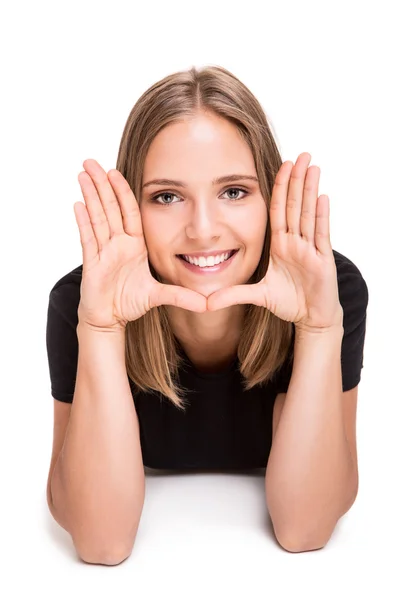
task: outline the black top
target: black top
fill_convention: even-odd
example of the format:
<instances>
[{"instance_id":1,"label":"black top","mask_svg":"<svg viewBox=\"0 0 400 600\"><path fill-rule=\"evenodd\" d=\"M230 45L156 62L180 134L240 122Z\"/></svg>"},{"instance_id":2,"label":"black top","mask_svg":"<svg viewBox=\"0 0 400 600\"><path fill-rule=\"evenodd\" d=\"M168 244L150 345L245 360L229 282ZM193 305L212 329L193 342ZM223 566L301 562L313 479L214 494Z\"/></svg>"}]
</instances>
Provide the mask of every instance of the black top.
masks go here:
<instances>
[{"instance_id":1,"label":"black top","mask_svg":"<svg viewBox=\"0 0 400 600\"><path fill-rule=\"evenodd\" d=\"M293 359L287 359L273 381L245 392L242 386L243 379L238 369L238 359L233 360L229 367L218 373L199 373L181 348L187 363L180 368L178 382L189 390L185 412L179 409L167 398L156 392L135 391L133 397L140 427L140 439L144 466L156 469L245 469L266 467L272 441L272 424L273 406L277 393L287 391L291 375ZM82 271L81 264L59 279L50 291L46 332L46 340L52 395L56 400L72 404L74 391L78 356L77 317ZM344 313L344 332L341 353L343 392L352 389L360 383L363 356L368 298L368 288L358 268L345 256L333 250L337 270L339 297ZM132 393L135 388L129 377ZM291 349L294 341L294 324Z\"/></svg>"}]
</instances>

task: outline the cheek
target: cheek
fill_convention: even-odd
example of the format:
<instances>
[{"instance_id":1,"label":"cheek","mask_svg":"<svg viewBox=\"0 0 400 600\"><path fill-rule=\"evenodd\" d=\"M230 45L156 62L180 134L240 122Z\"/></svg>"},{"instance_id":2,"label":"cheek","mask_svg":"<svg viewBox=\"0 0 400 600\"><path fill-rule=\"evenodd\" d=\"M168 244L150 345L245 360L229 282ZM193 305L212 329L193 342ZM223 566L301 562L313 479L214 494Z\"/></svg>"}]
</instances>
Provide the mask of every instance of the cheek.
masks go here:
<instances>
[{"instance_id":1,"label":"cheek","mask_svg":"<svg viewBox=\"0 0 400 600\"><path fill-rule=\"evenodd\" d=\"M142 209L141 212L141 217L143 232L149 253L156 254L167 244L170 228L165 226L165 220L158 217L156 213Z\"/></svg>"},{"instance_id":2,"label":"cheek","mask_svg":"<svg viewBox=\"0 0 400 600\"><path fill-rule=\"evenodd\" d=\"M266 232L268 215L267 208L265 205L255 207L247 217L248 218L242 220L242 230L248 244L258 251L262 248L264 241Z\"/></svg>"}]
</instances>

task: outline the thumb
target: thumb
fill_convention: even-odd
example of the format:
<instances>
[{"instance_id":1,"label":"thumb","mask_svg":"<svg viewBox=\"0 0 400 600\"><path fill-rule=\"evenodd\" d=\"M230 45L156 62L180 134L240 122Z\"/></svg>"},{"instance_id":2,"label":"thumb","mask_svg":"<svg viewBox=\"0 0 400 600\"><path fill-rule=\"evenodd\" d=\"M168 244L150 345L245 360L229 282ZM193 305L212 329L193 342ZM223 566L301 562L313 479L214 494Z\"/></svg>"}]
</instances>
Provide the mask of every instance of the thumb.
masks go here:
<instances>
[{"instance_id":1,"label":"thumb","mask_svg":"<svg viewBox=\"0 0 400 600\"><path fill-rule=\"evenodd\" d=\"M219 310L226 307L241 304L252 304L260 306L266 306L266 301L265 286L262 286L258 283L252 284L237 285L226 288L223 288L211 294L208 298L207 306L209 311Z\"/></svg>"},{"instance_id":2,"label":"thumb","mask_svg":"<svg viewBox=\"0 0 400 600\"><path fill-rule=\"evenodd\" d=\"M150 300L151 307L165 305L171 305L195 312L199 312L201 313L207 311L207 298L199 293L181 286L170 285L157 282L157 285L153 288Z\"/></svg>"}]
</instances>

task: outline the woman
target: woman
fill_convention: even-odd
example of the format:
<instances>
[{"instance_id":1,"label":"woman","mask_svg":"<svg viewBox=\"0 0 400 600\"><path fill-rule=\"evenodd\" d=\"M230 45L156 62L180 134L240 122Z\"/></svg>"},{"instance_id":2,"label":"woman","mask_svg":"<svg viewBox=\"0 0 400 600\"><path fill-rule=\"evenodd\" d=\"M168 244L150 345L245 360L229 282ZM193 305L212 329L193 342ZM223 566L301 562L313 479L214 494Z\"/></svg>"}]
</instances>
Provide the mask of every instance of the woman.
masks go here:
<instances>
[{"instance_id":1,"label":"woman","mask_svg":"<svg viewBox=\"0 0 400 600\"><path fill-rule=\"evenodd\" d=\"M303 152L295 163L282 161L260 103L234 75L219 66L172 74L145 91L132 109L123 132L116 168L106 173L95 160L87 159L78 178L85 203L73 204L83 251L83 264L62 277L50 291L46 337L54 407L54 443L48 482L48 503L54 517L71 535L82 560L116 565L132 551L144 500L144 466L161 469L244 469L265 467L266 501L276 536L282 546L292 552L320 548L328 541L336 523L354 502L358 487L355 423L357 392L363 360L368 290L360 271L348 258L331 248L329 233L329 198L318 195L319 167L308 167L312 156Z\"/></svg>"}]
</instances>

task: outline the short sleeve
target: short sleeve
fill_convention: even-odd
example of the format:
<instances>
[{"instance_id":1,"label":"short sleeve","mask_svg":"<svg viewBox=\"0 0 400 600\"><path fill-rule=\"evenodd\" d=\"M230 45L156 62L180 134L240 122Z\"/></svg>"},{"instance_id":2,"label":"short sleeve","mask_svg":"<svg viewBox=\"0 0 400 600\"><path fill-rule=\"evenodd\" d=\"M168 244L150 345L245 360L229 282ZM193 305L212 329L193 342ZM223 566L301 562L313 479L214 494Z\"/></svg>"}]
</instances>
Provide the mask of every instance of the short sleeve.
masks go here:
<instances>
[{"instance_id":1,"label":"short sleeve","mask_svg":"<svg viewBox=\"0 0 400 600\"><path fill-rule=\"evenodd\" d=\"M360 272L354 264L350 263L343 266L343 269L338 273L339 289L339 296L343 311L343 323L344 333L342 341L341 356L341 360L343 391L347 391L357 386L361 379L361 371L364 365L364 345L366 333L367 309L369 297L368 288L366 283Z\"/></svg>"},{"instance_id":2,"label":"short sleeve","mask_svg":"<svg viewBox=\"0 0 400 600\"><path fill-rule=\"evenodd\" d=\"M364 365L364 345L366 333L367 311L369 296L367 284L356 265L343 255L334 250L337 271L338 287L340 303L343 309L343 336L341 350L342 391L347 391L357 386L361 379L361 371ZM294 334L289 353L284 363L275 376L275 394L287 392L292 374L294 355Z\"/></svg>"},{"instance_id":3,"label":"short sleeve","mask_svg":"<svg viewBox=\"0 0 400 600\"><path fill-rule=\"evenodd\" d=\"M63 402L72 403L76 379L78 356L78 339L76 329L78 322L75 285L66 284L50 291L47 316L46 335L46 342L51 388L51 395L56 399Z\"/></svg>"}]
</instances>

